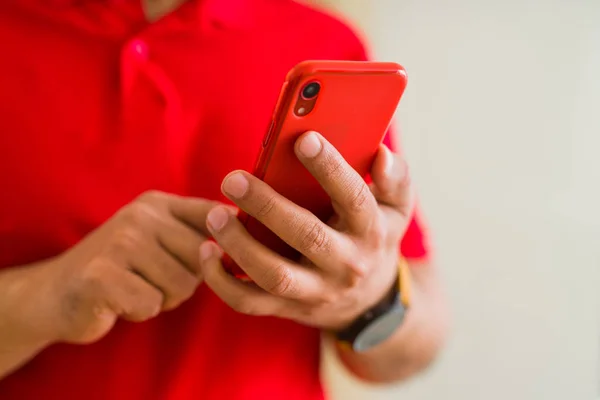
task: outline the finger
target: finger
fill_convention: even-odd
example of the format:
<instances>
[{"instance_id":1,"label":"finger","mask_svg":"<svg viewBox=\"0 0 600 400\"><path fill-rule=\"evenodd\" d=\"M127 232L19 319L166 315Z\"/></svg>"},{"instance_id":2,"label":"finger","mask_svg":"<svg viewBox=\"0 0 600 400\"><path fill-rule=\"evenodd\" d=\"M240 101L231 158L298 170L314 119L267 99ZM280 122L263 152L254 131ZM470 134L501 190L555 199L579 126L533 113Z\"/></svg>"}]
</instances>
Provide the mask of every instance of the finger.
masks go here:
<instances>
[{"instance_id":1,"label":"finger","mask_svg":"<svg viewBox=\"0 0 600 400\"><path fill-rule=\"evenodd\" d=\"M205 234L200 233L191 228L187 225L176 219L166 218L162 223L162 225L158 231L157 235L159 243L174 257L178 260L193 274L200 277L200 267L197 255L198 249L201 243L206 240ZM209 234L205 226L206 236Z\"/></svg>"},{"instance_id":2,"label":"finger","mask_svg":"<svg viewBox=\"0 0 600 400\"><path fill-rule=\"evenodd\" d=\"M346 222L351 230L360 233L369 229L377 214L377 203L363 178L348 164L337 150L319 134L315 132L307 132L296 141L295 150L299 159L320 184L330 197L335 210Z\"/></svg>"},{"instance_id":3,"label":"finger","mask_svg":"<svg viewBox=\"0 0 600 400\"><path fill-rule=\"evenodd\" d=\"M206 227L206 215L211 208L220 203L203 199L179 196L158 191L150 191L141 195L137 200L138 205L143 205L137 208L137 214L143 213L144 218L153 221L152 230L156 231L160 244L195 274L199 274L199 265L197 255L197 250L202 241L206 240L209 233Z\"/></svg>"},{"instance_id":4,"label":"finger","mask_svg":"<svg viewBox=\"0 0 600 400\"><path fill-rule=\"evenodd\" d=\"M207 218L209 227L214 238L221 247L256 284L266 291L276 296L307 301L317 300L326 292L323 280L319 274L314 270L302 267L284 258L256 241L246 230L237 218L232 216L221 207L217 207L209 213Z\"/></svg>"},{"instance_id":5,"label":"finger","mask_svg":"<svg viewBox=\"0 0 600 400\"><path fill-rule=\"evenodd\" d=\"M259 316L280 316L289 306L289 301L283 298L272 295L251 284L245 283L235 278L226 272L223 268L220 259L220 252L217 245L212 242L204 242L200 249L200 254L202 270L205 282L213 291L218 296L227 304L236 311L245 314Z\"/></svg>"},{"instance_id":6,"label":"finger","mask_svg":"<svg viewBox=\"0 0 600 400\"><path fill-rule=\"evenodd\" d=\"M169 210L171 211L172 215L196 230L205 234L209 234L206 230L206 216L211 209L217 205L222 204L218 202L202 199L186 197L174 197L172 201L169 204Z\"/></svg>"},{"instance_id":7,"label":"finger","mask_svg":"<svg viewBox=\"0 0 600 400\"><path fill-rule=\"evenodd\" d=\"M383 144L379 150L371 171L373 183L373 193L378 202L392 207L401 213L405 217L412 215L414 204L414 195L407 164L400 156L394 154Z\"/></svg>"},{"instance_id":8,"label":"finger","mask_svg":"<svg viewBox=\"0 0 600 400\"><path fill-rule=\"evenodd\" d=\"M94 289L95 295L103 301L109 309L124 319L137 322L144 321L154 317L160 312L163 302L163 295L160 290L154 287L142 278L131 271L117 266L111 263L107 263L99 273L103 276L98 279Z\"/></svg>"},{"instance_id":9,"label":"finger","mask_svg":"<svg viewBox=\"0 0 600 400\"><path fill-rule=\"evenodd\" d=\"M161 247L160 243L149 240L145 247L140 251L130 255L132 269L147 281L163 293L163 299L162 310L168 310L174 309L193 295L200 281L198 277L190 272L187 268L174 258Z\"/></svg>"},{"instance_id":10,"label":"finger","mask_svg":"<svg viewBox=\"0 0 600 400\"><path fill-rule=\"evenodd\" d=\"M348 253L351 247L349 242L344 236L321 221L313 214L282 196L261 180L243 171L235 171L225 178L222 189L224 194L232 200L244 211L255 218L293 248L297 250L321 269L333 272L338 272L342 263L341 256Z\"/></svg>"}]
</instances>

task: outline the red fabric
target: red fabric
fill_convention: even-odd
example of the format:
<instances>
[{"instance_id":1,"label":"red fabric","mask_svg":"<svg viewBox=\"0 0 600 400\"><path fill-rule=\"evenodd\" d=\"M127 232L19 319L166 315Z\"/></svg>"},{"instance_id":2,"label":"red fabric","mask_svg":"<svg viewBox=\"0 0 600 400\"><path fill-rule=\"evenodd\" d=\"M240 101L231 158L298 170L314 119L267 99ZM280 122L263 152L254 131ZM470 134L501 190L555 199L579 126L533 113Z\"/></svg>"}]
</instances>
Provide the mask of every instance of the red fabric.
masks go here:
<instances>
[{"instance_id":1,"label":"red fabric","mask_svg":"<svg viewBox=\"0 0 600 400\"><path fill-rule=\"evenodd\" d=\"M21 265L62 253L143 191L153 189L222 200L219 188L222 177L235 168L251 170L285 74L298 62L307 59L357 59L365 51L354 33L335 19L288 0L217 0L191 1L155 24L146 24L138 1L98 0L4 0L0 2L0 258L0 268ZM233 312L203 286L192 299L178 309L141 324L119 323L105 339L89 346L56 345L46 350L21 369L0 382L0 399L126 399L130 400L237 399L319 399L323 396L319 378L319 332L288 321L244 316ZM403 253L420 256L425 252L420 227L413 222L402 245Z\"/></svg>"}]
</instances>

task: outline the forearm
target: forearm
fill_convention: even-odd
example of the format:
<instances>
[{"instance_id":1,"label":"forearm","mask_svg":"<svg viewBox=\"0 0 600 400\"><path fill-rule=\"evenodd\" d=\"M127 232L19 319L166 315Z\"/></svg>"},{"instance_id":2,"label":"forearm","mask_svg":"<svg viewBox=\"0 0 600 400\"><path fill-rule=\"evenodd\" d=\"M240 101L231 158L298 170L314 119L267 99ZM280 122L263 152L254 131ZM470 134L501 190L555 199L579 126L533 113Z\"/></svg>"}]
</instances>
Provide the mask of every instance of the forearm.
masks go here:
<instances>
[{"instance_id":1,"label":"forearm","mask_svg":"<svg viewBox=\"0 0 600 400\"><path fill-rule=\"evenodd\" d=\"M48 329L51 317L48 306L51 306L51 296L44 281L44 273L45 265L31 265L33 266L9 268L0 271L0 379L22 366L44 348L51 343L52 339Z\"/></svg>"},{"instance_id":2,"label":"forearm","mask_svg":"<svg viewBox=\"0 0 600 400\"><path fill-rule=\"evenodd\" d=\"M365 353L359 353L340 348L336 349L341 360L350 371L359 378L368 381L378 383L394 382L406 379L418 373L430 365L437 355L444 341L447 329L447 318L445 304L433 267L429 265L421 265L411 268L413 275L413 297L410 309L401 328L389 339L377 347Z\"/></svg>"}]
</instances>

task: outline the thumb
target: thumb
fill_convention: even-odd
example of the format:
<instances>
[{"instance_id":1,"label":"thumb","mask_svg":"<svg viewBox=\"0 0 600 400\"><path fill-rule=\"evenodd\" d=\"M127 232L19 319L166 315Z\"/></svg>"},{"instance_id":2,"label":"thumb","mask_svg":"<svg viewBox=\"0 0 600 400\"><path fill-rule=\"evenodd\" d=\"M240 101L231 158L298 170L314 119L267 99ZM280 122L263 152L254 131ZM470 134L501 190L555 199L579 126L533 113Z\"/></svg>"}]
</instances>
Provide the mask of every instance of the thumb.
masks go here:
<instances>
[{"instance_id":1,"label":"thumb","mask_svg":"<svg viewBox=\"0 0 600 400\"><path fill-rule=\"evenodd\" d=\"M408 165L405 160L398 155L391 152L385 145L381 145L374 162L371 171L371 177L373 182L371 186L372 192L379 203L387 205L395 209L408 218L412 213L414 206L414 191L411 183Z\"/></svg>"}]
</instances>

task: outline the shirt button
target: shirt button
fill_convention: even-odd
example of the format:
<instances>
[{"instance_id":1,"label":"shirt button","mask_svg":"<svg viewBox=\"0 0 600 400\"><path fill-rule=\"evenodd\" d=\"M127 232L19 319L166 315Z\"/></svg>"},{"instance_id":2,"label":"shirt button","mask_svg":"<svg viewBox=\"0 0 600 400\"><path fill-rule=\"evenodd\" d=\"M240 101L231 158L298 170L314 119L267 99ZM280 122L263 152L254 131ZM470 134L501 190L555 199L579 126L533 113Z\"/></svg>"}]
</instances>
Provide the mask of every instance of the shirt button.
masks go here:
<instances>
[{"instance_id":1,"label":"shirt button","mask_svg":"<svg viewBox=\"0 0 600 400\"><path fill-rule=\"evenodd\" d=\"M144 41L140 40L133 40L130 44L130 50L135 56L138 60L148 60L149 56L149 53L148 46Z\"/></svg>"}]
</instances>

